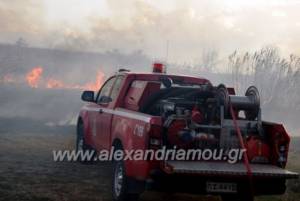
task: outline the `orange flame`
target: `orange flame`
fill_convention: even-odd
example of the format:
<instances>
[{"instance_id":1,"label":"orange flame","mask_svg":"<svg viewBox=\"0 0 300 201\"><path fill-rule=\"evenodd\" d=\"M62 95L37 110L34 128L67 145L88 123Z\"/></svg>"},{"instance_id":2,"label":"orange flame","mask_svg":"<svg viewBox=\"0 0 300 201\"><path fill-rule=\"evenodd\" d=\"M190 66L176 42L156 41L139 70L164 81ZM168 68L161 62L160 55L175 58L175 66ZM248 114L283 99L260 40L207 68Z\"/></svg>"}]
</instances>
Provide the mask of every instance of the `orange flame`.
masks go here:
<instances>
[{"instance_id":1,"label":"orange flame","mask_svg":"<svg viewBox=\"0 0 300 201\"><path fill-rule=\"evenodd\" d=\"M91 90L95 91L99 90L104 80L104 76L106 76L100 71L98 71L97 74L96 81L94 82L87 83L84 85L72 85L66 84L63 82L62 81L51 78L49 79L48 80L46 84L46 88L49 88L54 89L52 88L61 89L74 89L87 90Z\"/></svg>"},{"instance_id":2,"label":"orange flame","mask_svg":"<svg viewBox=\"0 0 300 201\"><path fill-rule=\"evenodd\" d=\"M37 68L33 68L30 72L27 73L26 78L28 85L32 87L33 88L37 88L38 86L38 82L40 81L43 71L44 70L40 67L35 67Z\"/></svg>"},{"instance_id":3,"label":"orange flame","mask_svg":"<svg viewBox=\"0 0 300 201\"><path fill-rule=\"evenodd\" d=\"M62 81L53 79L54 78L51 78L47 81L46 88L64 88L64 83Z\"/></svg>"},{"instance_id":4,"label":"orange flame","mask_svg":"<svg viewBox=\"0 0 300 201\"><path fill-rule=\"evenodd\" d=\"M104 81L104 77L105 77L104 73L100 71L97 72L96 79L94 82L89 82L85 84L81 85L75 84L70 84L66 83L63 81L52 78L53 77L47 78L43 78L43 68L41 67L35 67L26 74L25 79L28 85L29 86L33 88L39 88L39 87L51 89L70 89L87 90L91 90L95 91L99 90ZM0 83L9 83L20 84L19 79L10 74L7 74L0 78Z\"/></svg>"},{"instance_id":5,"label":"orange flame","mask_svg":"<svg viewBox=\"0 0 300 201\"><path fill-rule=\"evenodd\" d=\"M96 91L99 90L101 85L103 84L105 75L100 71L97 72L96 81L91 83L88 83L82 88L85 89Z\"/></svg>"}]
</instances>

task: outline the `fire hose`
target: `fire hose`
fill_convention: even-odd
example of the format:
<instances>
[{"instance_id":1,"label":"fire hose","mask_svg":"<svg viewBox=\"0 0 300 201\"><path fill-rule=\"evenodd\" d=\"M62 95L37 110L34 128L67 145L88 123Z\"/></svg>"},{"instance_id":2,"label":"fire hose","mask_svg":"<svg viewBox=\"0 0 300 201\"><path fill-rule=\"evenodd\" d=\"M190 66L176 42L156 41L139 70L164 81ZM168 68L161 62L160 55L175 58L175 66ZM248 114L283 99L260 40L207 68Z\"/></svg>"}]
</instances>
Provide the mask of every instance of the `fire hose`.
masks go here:
<instances>
[{"instance_id":1,"label":"fire hose","mask_svg":"<svg viewBox=\"0 0 300 201\"><path fill-rule=\"evenodd\" d=\"M246 150L246 152L243 152L243 162L247 171L247 175L249 180L250 192L253 197L254 194L253 181L253 177L248 157L246 148L243 139L241 131L237 120L236 111L243 110L245 114L246 120L254 120L259 118L260 102L260 98L258 90L255 86L250 86L246 91L245 96L230 95L225 85L221 84L217 87L218 91L218 96L220 103L224 108L224 116L231 116L233 121L233 125L236 132L237 136L241 149Z\"/></svg>"},{"instance_id":2,"label":"fire hose","mask_svg":"<svg viewBox=\"0 0 300 201\"><path fill-rule=\"evenodd\" d=\"M235 113L231 103L229 101L229 107L231 115L232 116L233 122L237 135L240 145L243 150L247 150L246 149L242 136L236 117L236 113ZM251 168L250 165L249 160L247 154L247 152L243 152L244 165L245 165L247 171L247 175L249 180L250 192L253 197L254 194L253 181Z\"/></svg>"}]
</instances>

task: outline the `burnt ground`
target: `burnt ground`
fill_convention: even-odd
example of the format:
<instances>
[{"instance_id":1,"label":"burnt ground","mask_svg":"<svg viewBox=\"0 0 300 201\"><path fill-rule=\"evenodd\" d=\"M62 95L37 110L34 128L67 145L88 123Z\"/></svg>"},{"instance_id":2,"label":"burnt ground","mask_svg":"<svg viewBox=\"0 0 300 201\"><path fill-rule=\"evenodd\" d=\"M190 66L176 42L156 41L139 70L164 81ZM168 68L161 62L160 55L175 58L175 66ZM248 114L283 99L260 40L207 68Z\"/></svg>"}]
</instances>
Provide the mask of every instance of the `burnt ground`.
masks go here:
<instances>
[{"instance_id":1,"label":"burnt ground","mask_svg":"<svg viewBox=\"0 0 300 201\"><path fill-rule=\"evenodd\" d=\"M90 165L86 165L74 162L53 162L52 155L52 150L65 149L71 149L74 147L75 134L75 127L52 127L42 126L38 123L29 125L25 124L20 127L16 127L16 124L11 121L6 121L2 120L0 124L0 201L79 201L107 201L111 200L109 192L110 190L110 177L111 165L107 163L99 163ZM218 197L205 197L177 194L170 195L162 193L148 192L141 195L141 201L162 200L183 201L219 201ZM277 200L284 201L295 201L300 199L300 181L289 182L289 188L286 194L282 196L268 197L258 198L257 201ZM300 151L294 143L290 161L290 167L295 170L300 170ZM299 138L296 144L300 144Z\"/></svg>"}]
</instances>

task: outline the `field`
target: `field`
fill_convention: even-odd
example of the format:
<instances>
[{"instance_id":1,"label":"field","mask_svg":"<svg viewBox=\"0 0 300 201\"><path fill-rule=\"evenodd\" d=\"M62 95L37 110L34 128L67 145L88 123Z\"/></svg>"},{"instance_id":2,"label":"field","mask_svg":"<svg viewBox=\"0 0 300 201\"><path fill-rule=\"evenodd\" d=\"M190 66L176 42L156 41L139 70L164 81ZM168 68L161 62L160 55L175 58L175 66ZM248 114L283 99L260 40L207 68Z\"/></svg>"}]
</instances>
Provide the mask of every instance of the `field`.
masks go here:
<instances>
[{"instance_id":1,"label":"field","mask_svg":"<svg viewBox=\"0 0 300 201\"><path fill-rule=\"evenodd\" d=\"M65 149L72 149L74 145L75 134L75 128L71 126L56 127L52 126L44 126L38 123L27 122L22 120L23 124L17 123L10 120L1 120L0 127L0 201L81 201L107 201L111 200L109 195L110 187L110 177L111 165L107 163L101 163L90 165L85 165L74 162L53 162L52 155L52 150ZM162 200L170 200L177 201L181 200L190 201L219 201L218 197L205 197L176 194L173 195L161 193L147 192L141 196L141 201ZM286 201L298 201L300 198L300 179L289 183L289 188L286 194L282 196L270 197L262 197L255 199L258 201L267 201L271 200ZM289 168L293 170L300 171L300 138L293 139L289 163Z\"/></svg>"}]
</instances>

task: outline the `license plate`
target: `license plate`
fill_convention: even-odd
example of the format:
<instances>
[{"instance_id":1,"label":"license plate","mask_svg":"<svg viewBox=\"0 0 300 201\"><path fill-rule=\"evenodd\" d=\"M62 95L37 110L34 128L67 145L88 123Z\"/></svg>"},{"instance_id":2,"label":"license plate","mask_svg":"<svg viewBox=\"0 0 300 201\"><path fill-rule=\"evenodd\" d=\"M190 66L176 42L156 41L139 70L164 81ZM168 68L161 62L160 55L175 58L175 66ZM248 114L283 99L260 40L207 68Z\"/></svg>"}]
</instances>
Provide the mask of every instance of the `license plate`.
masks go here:
<instances>
[{"instance_id":1,"label":"license plate","mask_svg":"<svg viewBox=\"0 0 300 201\"><path fill-rule=\"evenodd\" d=\"M237 184L235 183L230 183L214 182L207 182L206 184L206 188L207 192L212 193L236 193L237 191Z\"/></svg>"}]
</instances>

